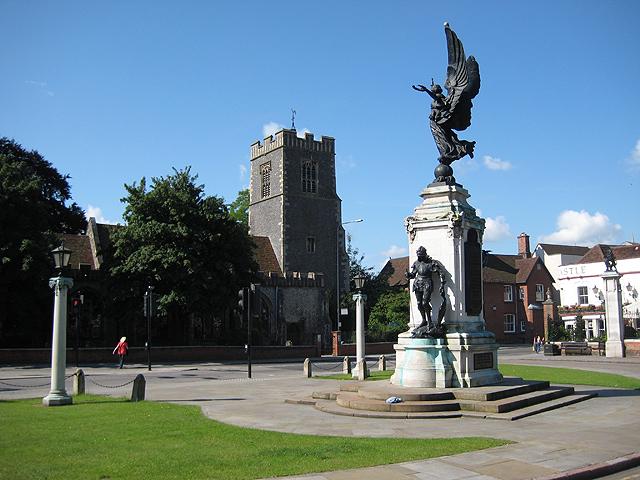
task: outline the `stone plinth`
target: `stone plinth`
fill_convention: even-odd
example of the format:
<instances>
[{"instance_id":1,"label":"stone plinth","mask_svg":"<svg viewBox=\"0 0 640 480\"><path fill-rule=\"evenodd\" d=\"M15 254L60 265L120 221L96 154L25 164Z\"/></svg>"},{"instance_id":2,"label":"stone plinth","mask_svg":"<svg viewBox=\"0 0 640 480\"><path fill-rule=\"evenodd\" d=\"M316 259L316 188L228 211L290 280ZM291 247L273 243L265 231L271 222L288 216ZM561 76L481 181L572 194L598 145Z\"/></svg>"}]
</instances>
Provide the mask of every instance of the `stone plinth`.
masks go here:
<instances>
[{"instance_id":1,"label":"stone plinth","mask_svg":"<svg viewBox=\"0 0 640 480\"><path fill-rule=\"evenodd\" d=\"M607 340L605 346L606 356L618 358L624 357L624 325L622 309L622 300L620 280L621 275L616 271L606 271L602 276L604 284L606 323Z\"/></svg>"},{"instance_id":2,"label":"stone plinth","mask_svg":"<svg viewBox=\"0 0 640 480\"><path fill-rule=\"evenodd\" d=\"M452 372L452 358L444 339L417 338L409 339L403 348L403 360L402 365L397 365L391 381L394 384L406 387L426 387L447 388L451 386Z\"/></svg>"},{"instance_id":3,"label":"stone plinth","mask_svg":"<svg viewBox=\"0 0 640 480\"><path fill-rule=\"evenodd\" d=\"M429 256L440 263L445 274L445 290L447 305L444 321L447 328L447 334L443 344L449 351L452 368L451 387L468 387L492 384L502 380L502 376L497 369L497 352L498 346L492 333L486 331L482 308L482 239L486 221L478 216L475 209L468 203L469 192L460 184L432 183L424 189L421 195L423 201L405 221L409 239L410 265L417 259L416 250L421 246L425 247ZM407 350L413 343L410 332L422 321L412 289L413 280L410 284L411 300L409 330L399 336L396 351L396 365L403 369L408 361ZM439 293L440 279L434 274L432 300L433 312L438 312L442 301ZM392 383L399 385L399 377L393 376ZM424 386L436 387L435 383Z\"/></svg>"}]
</instances>

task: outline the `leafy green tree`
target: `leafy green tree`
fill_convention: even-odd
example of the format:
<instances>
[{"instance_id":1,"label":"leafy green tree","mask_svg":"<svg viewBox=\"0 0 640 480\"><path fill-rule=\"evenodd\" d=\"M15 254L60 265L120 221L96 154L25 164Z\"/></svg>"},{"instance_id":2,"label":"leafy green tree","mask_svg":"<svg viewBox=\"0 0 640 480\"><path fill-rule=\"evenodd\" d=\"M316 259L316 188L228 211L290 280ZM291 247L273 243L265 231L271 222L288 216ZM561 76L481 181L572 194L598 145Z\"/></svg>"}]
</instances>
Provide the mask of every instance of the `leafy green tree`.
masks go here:
<instances>
[{"instance_id":1,"label":"leafy green tree","mask_svg":"<svg viewBox=\"0 0 640 480\"><path fill-rule=\"evenodd\" d=\"M71 199L69 175L61 175L37 150L28 151L13 140L0 137L0 346L40 346L50 340L51 322L51 292L48 286L48 279L54 273L49 251L60 244L58 233L79 233L86 228L84 213L76 203L69 203Z\"/></svg>"},{"instance_id":2,"label":"leafy green tree","mask_svg":"<svg viewBox=\"0 0 640 480\"><path fill-rule=\"evenodd\" d=\"M549 321L549 331L548 336L550 337L546 340L553 342L554 341L567 341L571 340L571 334L564 326L563 322L557 321Z\"/></svg>"},{"instance_id":3,"label":"leafy green tree","mask_svg":"<svg viewBox=\"0 0 640 480\"><path fill-rule=\"evenodd\" d=\"M409 317L409 307L410 303L409 292L405 290L391 290L381 294L371 309L368 326L368 330L369 338L373 341L395 341L399 333L406 331L408 327Z\"/></svg>"},{"instance_id":4,"label":"leafy green tree","mask_svg":"<svg viewBox=\"0 0 640 480\"><path fill-rule=\"evenodd\" d=\"M574 340L580 342L584 341L586 337L585 324L583 317L578 313L576 316L574 332L573 333Z\"/></svg>"},{"instance_id":5,"label":"leafy green tree","mask_svg":"<svg viewBox=\"0 0 640 480\"><path fill-rule=\"evenodd\" d=\"M189 167L182 170L175 170L173 175L152 179L150 189L144 177L139 184L125 185L127 196L121 200L126 204L124 215L126 225L112 234L113 262L110 268L114 284L114 306L126 307L118 312L127 318L127 324L130 329L136 318L140 321L142 297L148 284L154 285L161 311L165 313L167 326L166 337L172 344L188 342L191 322L195 319L216 322L235 306L238 289L249 284L257 268L253 254L253 245L244 227L229 216L228 210L221 198L204 194L204 186L196 183L198 175L192 175Z\"/></svg>"},{"instance_id":6,"label":"leafy green tree","mask_svg":"<svg viewBox=\"0 0 640 480\"><path fill-rule=\"evenodd\" d=\"M361 275L365 277L365 283L362 292L367 295L367 300L365 304L365 316L369 322L372 309L381 295L392 290L388 284L387 279L375 274L373 267L364 265L364 257L357 248L352 243L351 236L347 235L347 246L346 250L349 261L349 266L350 292L345 294L342 299L342 305L348 306L349 312L349 316L343 323L343 331L355 331L355 303L352 298L353 293L356 289L354 280L356 276Z\"/></svg>"},{"instance_id":7,"label":"leafy green tree","mask_svg":"<svg viewBox=\"0 0 640 480\"><path fill-rule=\"evenodd\" d=\"M248 217L250 201L249 188L242 190L238 192L236 199L229 205L229 213L230 217L243 225L248 228Z\"/></svg>"}]
</instances>

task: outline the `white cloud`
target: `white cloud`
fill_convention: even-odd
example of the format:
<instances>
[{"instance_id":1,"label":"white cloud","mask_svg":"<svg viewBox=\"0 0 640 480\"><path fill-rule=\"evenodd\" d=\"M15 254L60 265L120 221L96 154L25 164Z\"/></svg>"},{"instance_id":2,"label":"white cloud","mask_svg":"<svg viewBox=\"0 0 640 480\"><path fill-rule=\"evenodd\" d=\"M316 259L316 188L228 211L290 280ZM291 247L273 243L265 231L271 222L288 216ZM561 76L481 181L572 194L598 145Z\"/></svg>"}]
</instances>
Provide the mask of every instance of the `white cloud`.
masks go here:
<instances>
[{"instance_id":1,"label":"white cloud","mask_svg":"<svg viewBox=\"0 0 640 480\"><path fill-rule=\"evenodd\" d=\"M283 129L285 127L284 126L276 122L269 122L262 126L263 136L263 138L266 138L270 136Z\"/></svg>"},{"instance_id":2,"label":"white cloud","mask_svg":"<svg viewBox=\"0 0 640 480\"><path fill-rule=\"evenodd\" d=\"M621 226L617 224L613 224L607 216L599 212L592 215L588 212L584 210L579 211L569 210L565 210L558 215L557 224L557 230L551 234L541 237L540 241L544 242L566 244L577 244L590 246L599 243L615 243L618 234L621 230Z\"/></svg>"},{"instance_id":3,"label":"white cloud","mask_svg":"<svg viewBox=\"0 0 640 480\"><path fill-rule=\"evenodd\" d=\"M245 178L247 173L247 168L245 164L240 164L239 167L240 173L240 177L243 182Z\"/></svg>"},{"instance_id":4,"label":"white cloud","mask_svg":"<svg viewBox=\"0 0 640 480\"><path fill-rule=\"evenodd\" d=\"M85 216L87 220L91 217L95 218L97 223L107 224L111 224L116 225L118 222L107 220L103 215L101 208L92 206L93 205L89 204L86 209Z\"/></svg>"},{"instance_id":5,"label":"white cloud","mask_svg":"<svg viewBox=\"0 0 640 480\"><path fill-rule=\"evenodd\" d=\"M486 168L490 170L509 170L512 168L512 164L508 161L504 161L498 158L493 157L486 154L483 158L483 162Z\"/></svg>"},{"instance_id":6,"label":"white cloud","mask_svg":"<svg viewBox=\"0 0 640 480\"><path fill-rule=\"evenodd\" d=\"M25 80L24 84L31 85L37 87L43 91L46 95L50 96L54 96L54 94L50 89L49 91L48 85L46 82L30 80Z\"/></svg>"},{"instance_id":7,"label":"white cloud","mask_svg":"<svg viewBox=\"0 0 640 480\"><path fill-rule=\"evenodd\" d=\"M390 258L395 258L399 257L406 256L408 251L406 247L401 247L394 244L393 244L386 250L380 253L385 256L383 257Z\"/></svg>"},{"instance_id":8,"label":"white cloud","mask_svg":"<svg viewBox=\"0 0 640 480\"><path fill-rule=\"evenodd\" d=\"M504 216L498 216L494 218L488 217L486 219L486 225L485 232L483 237L484 241L500 241L512 237L509 226Z\"/></svg>"},{"instance_id":9,"label":"white cloud","mask_svg":"<svg viewBox=\"0 0 640 480\"><path fill-rule=\"evenodd\" d=\"M636 144L628 159L628 163L634 171L635 170L640 170L640 139L639 139Z\"/></svg>"}]
</instances>

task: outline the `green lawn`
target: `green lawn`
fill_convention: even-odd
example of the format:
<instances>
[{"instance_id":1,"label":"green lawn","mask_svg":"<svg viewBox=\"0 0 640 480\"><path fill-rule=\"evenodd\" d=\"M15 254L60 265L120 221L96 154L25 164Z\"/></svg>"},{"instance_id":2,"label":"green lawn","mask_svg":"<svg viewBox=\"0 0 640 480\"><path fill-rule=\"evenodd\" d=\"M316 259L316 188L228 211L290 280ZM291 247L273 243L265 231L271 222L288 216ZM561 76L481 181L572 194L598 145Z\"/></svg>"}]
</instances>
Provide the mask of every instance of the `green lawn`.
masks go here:
<instances>
[{"instance_id":1,"label":"green lawn","mask_svg":"<svg viewBox=\"0 0 640 480\"><path fill-rule=\"evenodd\" d=\"M588 385L607 387L634 389L640 389L640 379L614 374L591 371L554 367L500 364L499 369L504 376L510 376L519 377L529 380L547 380L553 384ZM388 380L393 373L393 370L385 371L371 371L371 376L367 380ZM331 375L321 375L313 378L325 379L346 380L353 380L352 376L343 374L335 374Z\"/></svg>"},{"instance_id":2,"label":"green lawn","mask_svg":"<svg viewBox=\"0 0 640 480\"><path fill-rule=\"evenodd\" d=\"M635 389L640 389L640 379L614 374L584 370L539 366L535 366L504 364L500 364L499 369L502 374L506 376L515 376L530 380L547 380L555 384L588 385L607 387Z\"/></svg>"},{"instance_id":3,"label":"green lawn","mask_svg":"<svg viewBox=\"0 0 640 480\"><path fill-rule=\"evenodd\" d=\"M131 403L122 399L92 396L75 397L73 406L43 408L39 399L0 402L0 478L15 479L119 479L142 478L175 479L247 479L353 468L428 458L499 446L510 442L488 438L422 439L322 437L281 433L234 427L205 418L198 407L152 402Z\"/></svg>"}]
</instances>

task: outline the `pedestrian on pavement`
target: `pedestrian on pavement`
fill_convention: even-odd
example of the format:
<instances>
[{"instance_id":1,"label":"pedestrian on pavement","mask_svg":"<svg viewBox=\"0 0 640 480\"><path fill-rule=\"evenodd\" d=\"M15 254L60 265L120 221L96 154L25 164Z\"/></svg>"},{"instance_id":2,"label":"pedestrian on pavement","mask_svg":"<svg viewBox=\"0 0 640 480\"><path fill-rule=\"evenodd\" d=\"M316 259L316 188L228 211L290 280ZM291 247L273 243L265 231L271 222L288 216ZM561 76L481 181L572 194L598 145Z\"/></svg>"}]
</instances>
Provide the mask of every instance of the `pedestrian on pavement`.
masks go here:
<instances>
[{"instance_id":1,"label":"pedestrian on pavement","mask_svg":"<svg viewBox=\"0 0 640 480\"><path fill-rule=\"evenodd\" d=\"M113 352L114 356L117 352L120 358L119 368L122 369L124 364L125 356L127 355L128 351L128 345L126 341L126 336L123 336L118 343L114 349Z\"/></svg>"}]
</instances>

